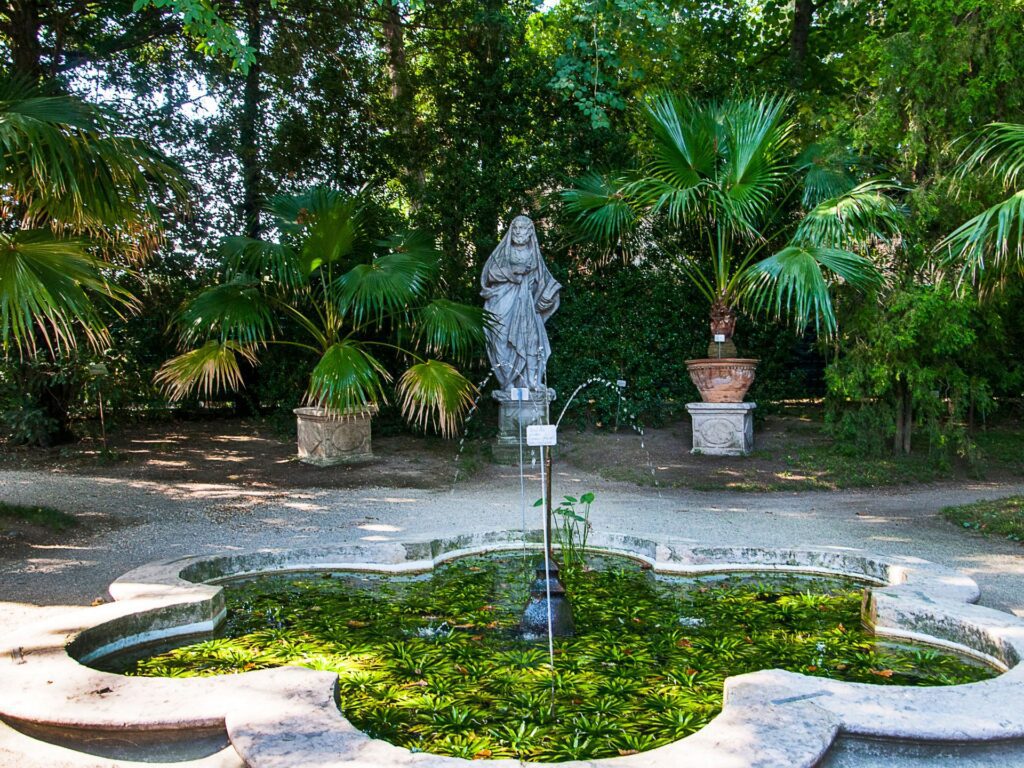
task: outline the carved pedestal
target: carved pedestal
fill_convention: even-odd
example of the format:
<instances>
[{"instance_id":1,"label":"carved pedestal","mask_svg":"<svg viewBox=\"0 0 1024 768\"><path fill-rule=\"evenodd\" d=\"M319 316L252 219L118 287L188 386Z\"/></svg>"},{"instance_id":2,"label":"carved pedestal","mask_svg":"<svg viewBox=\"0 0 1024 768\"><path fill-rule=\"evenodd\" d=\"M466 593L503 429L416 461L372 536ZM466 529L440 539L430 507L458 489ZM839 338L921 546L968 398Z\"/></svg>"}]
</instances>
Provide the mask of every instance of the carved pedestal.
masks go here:
<instances>
[{"instance_id":1,"label":"carved pedestal","mask_svg":"<svg viewBox=\"0 0 1024 768\"><path fill-rule=\"evenodd\" d=\"M329 466L366 460L372 458L371 441L371 418L376 409L340 414L330 414L322 409L313 407L302 407L293 410L297 418L298 456L301 461L318 466Z\"/></svg>"},{"instance_id":2,"label":"carved pedestal","mask_svg":"<svg viewBox=\"0 0 1024 768\"><path fill-rule=\"evenodd\" d=\"M520 433L523 441L523 453L525 460L529 461L531 449L525 446L527 427L531 425L548 423L547 406L556 399L556 392L552 389L530 390L530 401L513 401L508 390L494 390L491 397L499 404L499 433L492 446L493 461L502 464L517 464L520 456Z\"/></svg>"},{"instance_id":3,"label":"carved pedestal","mask_svg":"<svg viewBox=\"0 0 1024 768\"><path fill-rule=\"evenodd\" d=\"M757 403L744 402L738 403L688 403L686 407L691 417L693 430L692 453L696 454L734 456L748 455L753 449L753 413Z\"/></svg>"}]
</instances>

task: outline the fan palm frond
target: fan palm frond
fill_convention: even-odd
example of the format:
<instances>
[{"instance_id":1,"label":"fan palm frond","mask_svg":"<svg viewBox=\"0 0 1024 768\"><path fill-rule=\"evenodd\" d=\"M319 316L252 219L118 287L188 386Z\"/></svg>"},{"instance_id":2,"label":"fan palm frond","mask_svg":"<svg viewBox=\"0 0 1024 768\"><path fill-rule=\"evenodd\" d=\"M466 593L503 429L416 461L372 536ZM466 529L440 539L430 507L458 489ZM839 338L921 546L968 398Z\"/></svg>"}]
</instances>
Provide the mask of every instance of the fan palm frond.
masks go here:
<instances>
[{"instance_id":1,"label":"fan palm frond","mask_svg":"<svg viewBox=\"0 0 1024 768\"><path fill-rule=\"evenodd\" d=\"M329 207L299 212L297 223L303 227L300 260L305 274L309 275L325 265L338 265L342 270L350 265L349 259L357 249L357 245L362 235L362 226L358 201L353 199L336 198Z\"/></svg>"},{"instance_id":2,"label":"fan palm frond","mask_svg":"<svg viewBox=\"0 0 1024 768\"><path fill-rule=\"evenodd\" d=\"M980 169L997 179L1008 189L1016 187L1024 170L1024 125L998 122L989 124L979 131L960 154L958 161L957 175L962 178L968 174Z\"/></svg>"},{"instance_id":3,"label":"fan palm frond","mask_svg":"<svg viewBox=\"0 0 1024 768\"><path fill-rule=\"evenodd\" d=\"M859 175L870 171L872 164L864 157L855 153L833 139L811 144L801 153L796 162L797 168L805 171L801 201L805 208L810 209L827 200L841 196L857 185L857 178L854 171Z\"/></svg>"},{"instance_id":4,"label":"fan palm frond","mask_svg":"<svg viewBox=\"0 0 1024 768\"><path fill-rule=\"evenodd\" d=\"M835 313L830 294L830 284L836 277L857 288L864 290L881 285L882 279L876 267L866 258L849 250L809 245L789 245L773 255L752 265L743 276L743 293L755 310L770 311L777 316L789 315L800 329L813 319L817 329L825 335L835 332L837 325Z\"/></svg>"},{"instance_id":5,"label":"fan palm frond","mask_svg":"<svg viewBox=\"0 0 1024 768\"><path fill-rule=\"evenodd\" d=\"M607 246L613 246L633 232L638 222L638 217L631 204L627 190L628 179L624 176L607 176L595 172L587 174L576 181L574 188L562 190L560 196L566 211L572 218L574 228L584 236Z\"/></svg>"},{"instance_id":6,"label":"fan palm frond","mask_svg":"<svg viewBox=\"0 0 1024 768\"><path fill-rule=\"evenodd\" d=\"M344 314L352 317L358 325L371 320L380 323L385 315L395 314L411 308L413 303L420 297L434 275L437 263L435 255L412 251L398 251L376 258L370 262L357 265L335 280L332 290L339 310Z\"/></svg>"},{"instance_id":7,"label":"fan palm frond","mask_svg":"<svg viewBox=\"0 0 1024 768\"><path fill-rule=\"evenodd\" d=\"M190 345L214 335L222 341L236 341L248 347L258 346L266 342L273 329L273 320L271 308L260 289L260 285L250 279L236 278L235 280L206 288L188 301L175 318L183 343Z\"/></svg>"},{"instance_id":8,"label":"fan palm frond","mask_svg":"<svg viewBox=\"0 0 1024 768\"><path fill-rule=\"evenodd\" d=\"M154 242L159 225L159 214L153 203L165 190L182 199L188 189L181 168L157 151L132 138L116 135L113 116L102 108L68 95L50 95L38 87L9 79L0 80L0 185L6 197L21 209L25 224L45 221L58 233L86 234L98 239L109 239L123 249L134 238L134 247L126 250L144 255Z\"/></svg>"},{"instance_id":9,"label":"fan palm frond","mask_svg":"<svg viewBox=\"0 0 1024 768\"><path fill-rule=\"evenodd\" d=\"M485 342L485 326L494 323L494 318L486 313L482 308L461 304L445 299L435 299L415 312L413 319L413 333L416 343L430 354L450 354L460 360L467 360L473 352L482 349Z\"/></svg>"},{"instance_id":10,"label":"fan palm frond","mask_svg":"<svg viewBox=\"0 0 1024 768\"><path fill-rule=\"evenodd\" d=\"M902 187L890 181L875 179L860 184L840 195L822 202L811 209L801 221L793 238L795 242L838 248L846 248L873 238L883 241L888 241L899 232L906 211L890 197L890 193L902 191Z\"/></svg>"},{"instance_id":11,"label":"fan palm frond","mask_svg":"<svg viewBox=\"0 0 1024 768\"><path fill-rule=\"evenodd\" d=\"M940 241L937 248L944 253L944 264L959 270L961 281L997 283L1012 273L1024 274L1024 189L1005 200L989 208L966 222Z\"/></svg>"},{"instance_id":12,"label":"fan palm frond","mask_svg":"<svg viewBox=\"0 0 1024 768\"><path fill-rule=\"evenodd\" d=\"M182 354L165 362L156 373L154 379L172 401L180 400L192 393L210 397L218 393L239 388L243 384L239 358L254 364L255 355L252 349L235 341L210 340L200 347Z\"/></svg>"},{"instance_id":13,"label":"fan palm frond","mask_svg":"<svg viewBox=\"0 0 1024 768\"><path fill-rule=\"evenodd\" d=\"M283 223L302 226L308 218L329 211L338 205L351 202L354 197L338 190L320 185L316 185L297 193L274 195L267 200L266 209L274 218Z\"/></svg>"},{"instance_id":14,"label":"fan palm frond","mask_svg":"<svg viewBox=\"0 0 1024 768\"><path fill-rule=\"evenodd\" d=\"M229 236L221 239L219 252L225 273L229 280L244 276L259 279L266 279L289 289L296 288L304 284L306 276L300 267L298 256L288 244L271 242L240 236Z\"/></svg>"},{"instance_id":15,"label":"fan palm frond","mask_svg":"<svg viewBox=\"0 0 1024 768\"><path fill-rule=\"evenodd\" d=\"M744 228L755 229L760 226L774 198L786 178L789 168L787 158L789 141L796 124L785 116L791 102L788 98L765 96L758 99L733 100L726 103L722 109L726 140L720 150L725 156L720 185L736 219L743 222Z\"/></svg>"},{"instance_id":16,"label":"fan palm frond","mask_svg":"<svg viewBox=\"0 0 1024 768\"><path fill-rule=\"evenodd\" d=\"M364 410L378 403L386 402L384 384L392 379L383 364L367 351L363 345L350 339L333 345L326 351L312 372L306 399L310 404L335 413L344 413L356 410Z\"/></svg>"},{"instance_id":17,"label":"fan palm frond","mask_svg":"<svg viewBox=\"0 0 1024 768\"><path fill-rule=\"evenodd\" d=\"M455 435L462 417L472 405L477 388L457 370L449 364L435 360L427 360L411 367L401 376L397 388L402 414L406 419L424 429L431 426L446 437Z\"/></svg>"},{"instance_id":18,"label":"fan palm frond","mask_svg":"<svg viewBox=\"0 0 1024 768\"><path fill-rule=\"evenodd\" d=\"M690 188L715 175L717 170L717 138L713 110L687 98L680 98L667 94L659 94L646 106L644 113L653 138L652 155L644 171L649 174L678 189Z\"/></svg>"},{"instance_id":19,"label":"fan palm frond","mask_svg":"<svg viewBox=\"0 0 1024 768\"><path fill-rule=\"evenodd\" d=\"M86 339L95 349L104 345L109 336L99 310L100 305L105 304L118 311L135 306L131 294L107 279L102 272L106 265L88 253L88 244L82 240L57 238L48 230L23 230L12 234L0 233L0 321L5 352L11 345L22 353L35 351L40 341L51 349L72 348L76 346L75 328L83 331Z\"/></svg>"}]
</instances>

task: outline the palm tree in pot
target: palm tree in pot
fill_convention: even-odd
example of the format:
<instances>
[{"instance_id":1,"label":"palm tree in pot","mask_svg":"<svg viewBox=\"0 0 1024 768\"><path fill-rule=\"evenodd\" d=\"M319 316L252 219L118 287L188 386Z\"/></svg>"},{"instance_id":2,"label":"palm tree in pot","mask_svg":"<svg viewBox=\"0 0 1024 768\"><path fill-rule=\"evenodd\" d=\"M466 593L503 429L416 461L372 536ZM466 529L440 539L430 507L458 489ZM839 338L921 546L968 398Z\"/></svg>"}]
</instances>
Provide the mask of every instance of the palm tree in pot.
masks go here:
<instances>
[{"instance_id":1,"label":"palm tree in pot","mask_svg":"<svg viewBox=\"0 0 1024 768\"><path fill-rule=\"evenodd\" d=\"M226 237L221 244L223 281L200 292L180 310L176 323L185 352L163 364L156 377L172 399L242 386L242 363L258 364L260 352L269 345L285 345L308 353L311 369L304 408L295 409L299 420L300 457L317 464L330 464L369 455L369 418L386 399L394 378L387 363L397 361L406 368L393 386L404 417L423 428L433 427L446 436L454 433L462 415L472 403L475 387L449 360L465 362L483 347L485 314L483 310L431 296L436 280L438 255L431 238L416 232L398 233L379 240L369 235L373 217L364 197L318 187L296 195L278 195L267 204L280 239L271 241L241 237ZM355 424L359 431L354 437L342 424ZM299 336L284 335L286 327Z\"/></svg>"},{"instance_id":2,"label":"palm tree in pot","mask_svg":"<svg viewBox=\"0 0 1024 768\"><path fill-rule=\"evenodd\" d=\"M813 321L820 334L827 335L836 330L836 315L830 288L839 281L866 290L881 283L880 273L865 254L872 243L891 239L898 231L903 212L889 195L897 188L890 182L875 179L859 183L846 172L826 172L814 162L796 157L794 120L787 116L789 100L777 96L701 102L664 94L653 98L642 112L649 130L642 158L634 170L609 174L589 173L560 194L577 234L610 247L631 247L660 227L703 246L695 252L678 253L677 263L709 304L711 340L708 359L687 361L693 379L706 402L740 402L749 387L757 361L738 358L732 338L739 309L787 314L801 328Z\"/></svg>"}]
</instances>

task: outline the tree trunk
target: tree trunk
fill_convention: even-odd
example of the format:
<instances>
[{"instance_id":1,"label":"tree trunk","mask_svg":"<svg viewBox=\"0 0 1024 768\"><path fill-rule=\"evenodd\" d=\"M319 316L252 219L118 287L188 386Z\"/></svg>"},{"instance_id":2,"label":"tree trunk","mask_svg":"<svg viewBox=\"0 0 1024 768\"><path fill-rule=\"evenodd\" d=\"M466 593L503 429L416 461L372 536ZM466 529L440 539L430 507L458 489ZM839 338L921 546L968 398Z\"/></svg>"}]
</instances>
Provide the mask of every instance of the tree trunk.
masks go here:
<instances>
[{"instance_id":1,"label":"tree trunk","mask_svg":"<svg viewBox=\"0 0 1024 768\"><path fill-rule=\"evenodd\" d=\"M493 187L499 179L503 156L503 135L504 127L501 117L503 82L502 62L506 53L507 43L498 15L502 4L495 0L486 0L480 22L476 51L478 84L475 89L481 95L477 110L476 143L482 188L477 208L478 214L475 224L474 239L481 265L498 241L498 220L500 215L498 198L502 190Z\"/></svg>"},{"instance_id":2,"label":"tree trunk","mask_svg":"<svg viewBox=\"0 0 1024 768\"><path fill-rule=\"evenodd\" d=\"M261 211L264 203L264 191L262 158L260 150L260 139L263 129L263 96L261 84L262 68L262 48L264 25L262 0L243 0L247 40L247 44L253 50L253 60L245 76L242 98L240 129L239 161L241 168L243 193L241 207L244 236L258 240L262 235ZM259 414L259 397L258 392L259 370L248 361L240 360L240 369L242 384L235 394L233 411L236 416L253 416Z\"/></svg>"},{"instance_id":3,"label":"tree trunk","mask_svg":"<svg viewBox=\"0 0 1024 768\"><path fill-rule=\"evenodd\" d=\"M789 62L790 66L790 85L795 88L800 87L805 81L809 37L813 20L815 8L815 0L795 0L793 23L791 30Z\"/></svg>"},{"instance_id":4,"label":"tree trunk","mask_svg":"<svg viewBox=\"0 0 1024 768\"><path fill-rule=\"evenodd\" d=\"M261 0L244 0L244 7L248 45L253 49L254 59L245 77L241 118L239 158L241 167L243 188L242 213L245 236L258 239L262 233L260 214L263 204L263 174L259 141L262 130L262 109L261 66L263 27Z\"/></svg>"},{"instance_id":5,"label":"tree trunk","mask_svg":"<svg viewBox=\"0 0 1024 768\"><path fill-rule=\"evenodd\" d=\"M32 82L39 82L44 76L42 61L42 48L39 38L41 24L38 0L13 0L8 11L8 21L5 25L11 45L12 67L13 73Z\"/></svg>"},{"instance_id":6,"label":"tree trunk","mask_svg":"<svg viewBox=\"0 0 1024 768\"><path fill-rule=\"evenodd\" d=\"M711 338L708 349L708 356L712 358L731 358L738 357L738 352L733 340L737 317L735 309L721 301L716 301L712 306L709 313ZM717 338L723 338L719 342Z\"/></svg>"},{"instance_id":7,"label":"tree trunk","mask_svg":"<svg viewBox=\"0 0 1024 768\"><path fill-rule=\"evenodd\" d=\"M405 39L405 26L398 0L382 0L383 18L382 29L387 49L388 72L391 86L391 97L394 114L394 123L398 140L395 148L399 175L405 187L411 208L416 211L422 203L422 193L425 183L425 175L417 142L415 92L410 74Z\"/></svg>"},{"instance_id":8,"label":"tree trunk","mask_svg":"<svg viewBox=\"0 0 1024 768\"><path fill-rule=\"evenodd\" d=\"M76 393L70 384L51 380L44 385L40 394L39 405L54 424L53 430L40 440L41 447L48 447L67 444L76 440L71 428L70 407Z\"/></svg>"},{"instance_id":9,"label":"tree trunk","mask_svg":"<svg viewBox=\"0 0 1024 768\"><path fill-rule=\"evenodd\" d=\"M904 394L904 399L903 414L904 420L902 449L904 454L909 455L912 450L913 411L912 393L909 384L905 387Z\"/></svg>"},{"instance_id":10,"label":"tree trunk","mask_svg":"<svg viewBox=\"0 0 1024 768\"><path fill-rule=\"evenodd\" d=\"M893 453L897 455L901 453L910 454L912 447L913 410L912 394L908 383L904 377L898 377L895 388L896 400L895 431L893 445Z\"/></svg>"}]
</instances>

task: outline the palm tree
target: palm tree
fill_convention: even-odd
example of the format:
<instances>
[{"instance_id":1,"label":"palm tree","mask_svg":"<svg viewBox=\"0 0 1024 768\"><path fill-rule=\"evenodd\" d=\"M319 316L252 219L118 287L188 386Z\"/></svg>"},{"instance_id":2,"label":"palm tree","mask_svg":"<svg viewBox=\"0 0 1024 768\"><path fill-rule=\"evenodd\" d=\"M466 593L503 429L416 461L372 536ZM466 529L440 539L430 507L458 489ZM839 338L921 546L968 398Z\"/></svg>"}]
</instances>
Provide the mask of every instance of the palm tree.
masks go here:
<instances>
[{"instance_id":1,"label":"palm tree","mask_svg":"<svg viewBox=\"0 0 1024 768\"><path fill-rule=\"evenodd\" d=\"M156 377L174 400L195 392L205 393L242 384L240 360L256 363L261 350L269 344L286 345L309 353L312 369L305 397L308 403L336 414L367 410L387 399L386 387L394 380L384 360L395 357L410 364L394 385L403 415L423 428L431 425L447 436L455 432L460 416L470 405L476 388L450 363L435 358L446 356L465 362L484 344L484 310L428 296L436 276L438 255L431 240L418 232L397 234L378 241L369 236L370 217L363 198L317 187L301 194L276 196L267 203L280 237L276 242L232 236L221 243L223 282L202 291L182 309L177 319L181 342L190 349L163 364ZM282 337L284 321L301 332L301 338Z\"/></svg>"},{"instance_id":2,"label":"palm tree","mask_svg":"<svg viewBox=\"0 0 1024 768\"><path fill-rule=\"evenodd\" d=\"M160 241L161 222L156 203L167 190L180 197L186 191L179 169L164 157L137 140L115 134L112 113L69 95L53 94L19 80L0 80L0 329L4 352L33 353L41 346L54 353L76 347L80 335L95 349L103 349L109 338L102 311L104 306L120 312L134 303L130 293L111 279L115 259L120 272L144 259Z\"/></svg>"},{"instance_id":3,"label":"palm tree","mask_svg":"<svg viewBox=\"0 0 1024 768\"><path fill-rule=\"evenodd\" d=\"M880 273L864 254L868 243L893 237L901 219L901 210L888 195L895 185L878 179L859 183L845 173L806 172L809 164L794 160L794 120L787 118L788 99L768 97L702 102L660 94L643 110L650 132L645 155L637 170L606 175L591 173L560 194L580 236L614 247L632 247L657 225L705 246L697 253L680 253L677 263L711 305L712 333L731 337L739 307L790 315L800 328L812 321L826 335L836 330L836 315L830 294L831 285L841 281L865 290L881 283ZM803 216L792 216L791 198L802 187Z\"/></svg>"},{"instance_id":4,"label":"palm tree","mask_svg":"<svg viewBox=\"0 0 1024 768\"><path fill-rule=\"evenodd\" d=\"M979 132L960 155L956 176L962 178L979 170L998 181L1005 191L1016 190L1006 199L990 207L966 222L939 242L937 249L944 254L945 265L958 268L961 282L966 280L986 287L1003 282L1013 275L1024 276L1024 189L1017 189L1024 167L1024 124L992 123Z\"/></svg>"}]
</instances>

